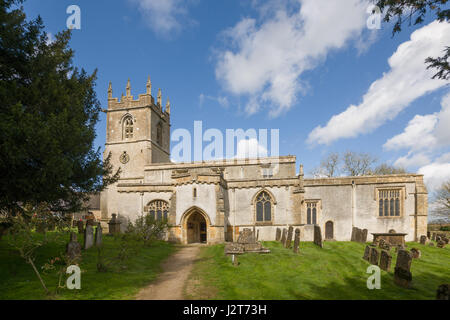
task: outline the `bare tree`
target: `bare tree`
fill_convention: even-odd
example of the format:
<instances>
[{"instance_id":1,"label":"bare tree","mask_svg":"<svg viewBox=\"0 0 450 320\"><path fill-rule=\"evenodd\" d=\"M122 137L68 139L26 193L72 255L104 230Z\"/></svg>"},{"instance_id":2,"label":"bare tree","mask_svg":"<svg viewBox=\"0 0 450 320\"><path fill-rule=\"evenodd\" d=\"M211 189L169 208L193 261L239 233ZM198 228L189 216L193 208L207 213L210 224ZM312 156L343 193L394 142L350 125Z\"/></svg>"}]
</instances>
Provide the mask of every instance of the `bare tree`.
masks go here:
<instances>
[{"instance_id":1,"label":"bare tree","mask_svg":"<svg viewBox=\"0 0 450 320\"><path fill-rule=\"evenodd\" d=\"M436 202L436 208L434 211L435 214L445 220L449 220L450 218L450 180L448 180L437 190L435 204Z\"/></svg>"},{"instance_id":2,"label":"bare tree","mask_svg":"<svg viewBox=\"0 0 450 320\"><path fill-rule=\"evenodd\" d=\"M330 153L321 161L320 166L312 170L311 173L314 177L318 178L319 177L333 177L338 175L339 171L339 167L341 158L338 152L333 152L331 153Z\"/></svg>"},{"instance_id":3,"label":"bare tree","mask_svg":"<svg viewBox=\"0 0 450 320\"><path fill-rule=\"evenodd\" d=\"M344 158L343 170L347 175L352 176L358 176L367 175L371 173L371 167L377 160L375 157L367 153L357 153L349 151L344 153L343 160Z\"/></svg>"},{"instance_id":4,"label":"bare tree","mask_svg":"<svg viewBox=\"0 0 450 320\"><path fill-rule=\"evenodd\" d=\"M398 167L389 165L385 163L383 163L379 165L374 169L370 172L370 173L374 175L380 175L399 174L403 174L408 172L402 167Z\"/></svg>"}]
</instances>

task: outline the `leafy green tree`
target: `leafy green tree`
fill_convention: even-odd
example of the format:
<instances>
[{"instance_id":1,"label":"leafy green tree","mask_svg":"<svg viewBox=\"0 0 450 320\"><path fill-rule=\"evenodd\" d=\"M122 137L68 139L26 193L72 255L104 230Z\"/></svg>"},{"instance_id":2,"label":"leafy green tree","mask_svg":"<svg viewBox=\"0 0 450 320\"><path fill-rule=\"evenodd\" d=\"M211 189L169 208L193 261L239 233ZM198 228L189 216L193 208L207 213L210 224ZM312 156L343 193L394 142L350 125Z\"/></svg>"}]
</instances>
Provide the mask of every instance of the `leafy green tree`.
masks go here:
<instances>
[{"instance_id":1,"label":"leafy green tree","mask_svg":"<svg viewBox=\"0 0 450 320\"><path fill-rule=\"evenodd\" d=\"M113 172L110 162L110 154L102 163L100 149L94 149L95 129L101 108L95 92L96 71L90 74L73 66L72 61L75 52L68 47L72 32L69 30L58 33L53 42L49 42L41 17L28 21L21 5L24 0L0 0L0 138L0 169L2 176L0 183L0 211L10 216L24 213L24 204L35 206L45 203L52 212L69 212L78 211L89 193L101 191L107 185L118 180L120 171Z\"/></svg>"},{"instance_id":2,"label":"leafy green tree","mask_svg":"<svg viewBox=\"0 0 450 320\"><path fill-rule=\"evenodd\" d=\"M396 18L392 33L394 37L395 33L401 32L403 23L407 21L409 25L417 25L423 23L427 13L433 12L439 22L450 21L450 9L444 7L448 2L448 0L374 0L375 4L385 13L383 19L386 23ZM433 79L437 78L446 80L450 78L450 67L449 63L450 51L450 45L443 49L443 56L435 58L429 56L425 61L428 65L427 69L432 68L437 69L437 73L433 76Z\"/></svg>"}]
</instances>

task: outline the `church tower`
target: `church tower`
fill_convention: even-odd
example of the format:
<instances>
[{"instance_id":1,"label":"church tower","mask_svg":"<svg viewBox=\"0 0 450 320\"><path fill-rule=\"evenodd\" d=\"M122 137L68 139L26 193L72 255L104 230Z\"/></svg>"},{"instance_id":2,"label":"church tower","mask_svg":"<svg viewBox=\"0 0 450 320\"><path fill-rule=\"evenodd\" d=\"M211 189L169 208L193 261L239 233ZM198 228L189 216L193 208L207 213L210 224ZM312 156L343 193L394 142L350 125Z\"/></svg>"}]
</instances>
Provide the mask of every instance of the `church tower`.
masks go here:
<instances>
[{"instance_id":1,"label":"church tower","mask_svg":"<svg viewBox=\"0 0 450 320\"><path fill-rule=\"evenodd\" d=\"M146 86L146 94L140 94L136 101L131 94L131 85L129 79L126 86L126 95L122 95L120 99L112 97L112 83L109 84L108 93L108 109L105 111L107 115L107 131L104 158L111 152L111 162L116 170L119 166L122 170L121 179L134 178L143 176L144 166L154 163L161 163L170 162L170 103L168 99L165 109L162 105L162 94L159 88L156 103L151 93L152 85L149 76Z\"/></svg>"}]
</instances>

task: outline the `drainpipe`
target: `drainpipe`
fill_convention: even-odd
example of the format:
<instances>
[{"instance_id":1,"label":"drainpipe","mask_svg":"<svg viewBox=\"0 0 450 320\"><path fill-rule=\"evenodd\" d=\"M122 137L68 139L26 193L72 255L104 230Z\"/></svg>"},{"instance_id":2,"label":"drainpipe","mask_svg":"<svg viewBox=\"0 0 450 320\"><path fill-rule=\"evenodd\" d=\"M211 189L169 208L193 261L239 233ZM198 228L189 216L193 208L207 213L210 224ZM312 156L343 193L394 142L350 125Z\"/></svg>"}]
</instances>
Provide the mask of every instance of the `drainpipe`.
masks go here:
<instances>
[{"instance_id":1,"label":"drainpipe","mask_svg":"<svg viewBox=\"0 0 450 320\"><path fill-rule=\"evenodd\" d=\"M352 211L352 228L355 227L356 213L356 186L354 180L352 180L352 195L351 193L352 208L351 213Z\"/></svg>"}]
</instances>

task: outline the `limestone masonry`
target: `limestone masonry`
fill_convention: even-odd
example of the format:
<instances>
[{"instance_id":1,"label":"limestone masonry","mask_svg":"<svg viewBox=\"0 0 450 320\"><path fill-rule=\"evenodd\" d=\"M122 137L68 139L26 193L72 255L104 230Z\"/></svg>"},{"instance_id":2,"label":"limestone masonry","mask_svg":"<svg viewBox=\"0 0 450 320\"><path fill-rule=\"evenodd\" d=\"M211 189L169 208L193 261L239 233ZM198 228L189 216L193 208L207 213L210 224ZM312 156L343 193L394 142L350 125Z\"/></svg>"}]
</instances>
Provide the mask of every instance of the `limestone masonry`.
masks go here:
<instances>
[{"instance_id":1,"label":"limestone masonry","mask_svg":"<svg viewBox=\"0 0 450 320\"><path fill-rule=\"evenodd\" d=\"M138 215L150 214L157 219L167 219L171 226L166 240L184 243L200 242L217 243L228 241L236 241L242 228L251 228L259 232L259 241L276 240L276 228L299 228L301 241L313 241L315 224L319 226L324 240L350 241L353 227L368 229L369 237L371 233L385 233L393 229L399 233L407 233L406 241L416 241L427 232L427 192L422 175L412 174L305 179L302 164L296 175L296 156L289 156L182 163L170 163L170 104L169 99L163 109L161 89L155 100L151 94L151 82L149 77L146 93L133 98L129 80L125 95L120 100L112 97L111 83L108 90L107 129L104 157L111 153L113 167L122 169L121 178L117 183L108 187L101 195L101 215L103 223L109 221L114 213L123 221L135 219ZM277 164L279 170L273 170Z\"/></svg>"}]
</instances>

